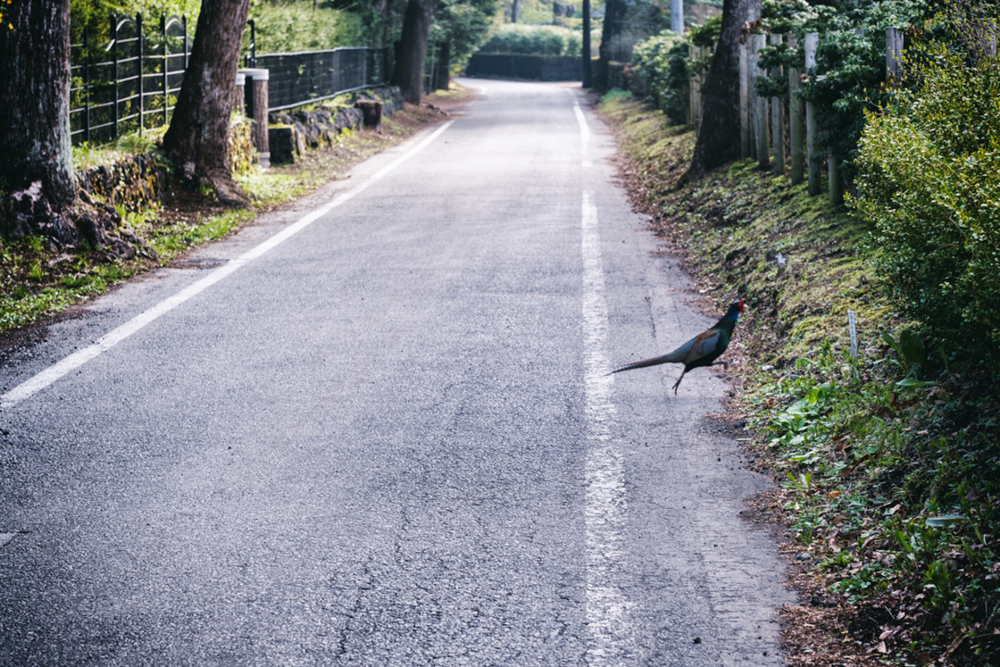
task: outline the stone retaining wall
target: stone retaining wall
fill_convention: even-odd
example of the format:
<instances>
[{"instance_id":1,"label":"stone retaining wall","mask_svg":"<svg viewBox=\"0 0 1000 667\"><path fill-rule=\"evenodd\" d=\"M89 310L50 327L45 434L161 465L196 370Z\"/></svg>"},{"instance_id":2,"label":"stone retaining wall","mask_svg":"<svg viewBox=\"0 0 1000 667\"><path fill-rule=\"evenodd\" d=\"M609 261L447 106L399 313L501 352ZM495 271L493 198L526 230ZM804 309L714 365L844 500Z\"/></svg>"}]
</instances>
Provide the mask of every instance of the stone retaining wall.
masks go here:
<instances>
[{"instance_id":1,"label":"stone retaining wall","mask_svg":"<svg viewBox=\"0 0 1000 667\"><path fill-rule=\"evenodd\" d=\"M118 163L90 168L76 173L77 183L81 189L101 201L129 212L136 212L156 206L163 201L168 182L167 165L159 155L145 154L130 157ZM271 161L279 163L275 130L282 130L277 134L286 153L285 161L290 162L307 150L331 144L345 128L359 129L364 119L361 110L351 107L327 107L308 112L283 112L270 114ZM403 106L402 95L397 87L384 87L352 95L352 102L362 99L373 99L383 102L383 115L388 116ZM254 158L246 153L252 147L246 127L240 126L234 134L234 169L248 168Z\"/></svg>"},{"instance_id":2,"label":"stone retaining wall","mask_svg":"<svg viewBox=\"0 0 1000 667\"><path fill-rule=\"evenodd\" d=\"M364 119L362 111L352 106L322 106L311 111L276 112L269 114L269 145L271 162L275 164L290 163L310 149L315 149L333 144L344 129L356 130L361 127ZM383 116L387 117L403 106L402 94L397 87L384 87L367 92L352 94L351 103L361 100L377 100L383 103Z\"/></svg>"},{"instance_id":3,"label":"stone retaining wall","mask_svg":"<svg viewBox=\"0 0 1000 667\"><path fill-rule=\"evenodd\" d=\"M76 180L82 190L104 202L116 207L120 207L129 212L137 212L158 205L163 200L167 183L167 171L165 162L159 156L152 154L143 154L130 157L119 163L94 167L76 173Z\"/></svg>"}]
</instances>

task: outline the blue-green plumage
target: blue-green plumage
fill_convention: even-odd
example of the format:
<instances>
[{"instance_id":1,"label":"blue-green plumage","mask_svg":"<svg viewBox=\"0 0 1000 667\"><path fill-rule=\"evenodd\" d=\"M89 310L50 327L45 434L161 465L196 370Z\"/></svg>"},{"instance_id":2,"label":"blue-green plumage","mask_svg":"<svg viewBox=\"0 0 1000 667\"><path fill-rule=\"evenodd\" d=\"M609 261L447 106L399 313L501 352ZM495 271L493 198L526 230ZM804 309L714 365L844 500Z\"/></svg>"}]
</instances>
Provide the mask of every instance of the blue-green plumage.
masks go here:
<instances>
[{"instance_id":1,"label":"blue-green plumage","mask_svg":"<svg viewBox=\"0 0 1000 667\"><path fill-rule=\"evenodd\" d=\"M712 327L666 355L632 363L612 371L614 373L666 363L684 363L684 368L680 377L673 387L675 394L680 383L686 373L695 368L715 365L715 360L724 353L728 346L740 313L744 310L745 302L741 300L732 303L723 317Z\"/></svg>"}]
</instances>

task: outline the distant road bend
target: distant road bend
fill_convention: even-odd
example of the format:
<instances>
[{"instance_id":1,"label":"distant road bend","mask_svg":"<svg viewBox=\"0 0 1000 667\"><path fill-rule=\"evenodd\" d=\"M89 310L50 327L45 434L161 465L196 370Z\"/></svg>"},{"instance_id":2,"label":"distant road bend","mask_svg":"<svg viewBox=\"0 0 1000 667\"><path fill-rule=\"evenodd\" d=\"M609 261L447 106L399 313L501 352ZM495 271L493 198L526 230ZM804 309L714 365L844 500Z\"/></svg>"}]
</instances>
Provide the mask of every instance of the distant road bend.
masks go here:
<instances>
[{"instance_id":1,"label":"distant road bend","mask_svg":"<svg viewBox=\"0 0 1000 667\"><path fill-rule=\"evenodd\" d=\"M483 92L460 116L360 165L338 181L169 267L92 301L0 367L0 664L19 666L581 665L782 666L776 610L790 600L772 541L740 519L746 497L766 487L766 480L743 468L740 448L703 418L723 411L724 381L706 370L688 375L676 397L670 390L680 369L670 365L614 376L612 368L673 349L715 321L695 310L689 284L673 259L663 255L615 181L613 140L576 85L465 80Z\"/></svg>"}]
</instances>

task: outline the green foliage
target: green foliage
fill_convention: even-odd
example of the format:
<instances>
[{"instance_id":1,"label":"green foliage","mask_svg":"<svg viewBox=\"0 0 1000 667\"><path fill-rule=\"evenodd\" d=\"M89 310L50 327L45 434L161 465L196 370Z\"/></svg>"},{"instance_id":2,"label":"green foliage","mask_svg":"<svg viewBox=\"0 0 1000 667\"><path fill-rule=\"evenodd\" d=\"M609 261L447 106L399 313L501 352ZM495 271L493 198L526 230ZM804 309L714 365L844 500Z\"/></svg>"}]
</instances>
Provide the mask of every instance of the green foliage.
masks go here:
<instances>
[{"instance_id":1,"label":"green foliage","mask_svg":"<svg viewBox=\"0 0 1000 667\"><path fill-rule=\"evenodd\" d=\"M694 27L689 31L688 36L690 43L694 46L705 48L712 48L718 41L721 33L722 23L722 15L717 15L707 19L703 25Z\"/></svg>"},{"instance_id":2,"label":"green foliage","mask_svg":"<svg viewBox=\"0 0 1000 667\"><path fill-rule=\"evenodd\" d=\"M506 24L480 47L479 51L485 53L508 53L542 55L564 55L575 56L581 54L581 43L579 33L559 26L538 25Z\"/></svg>"},{"instance_id":3,"label":"green foliage","mask_svg":"<svg viewBox=\"0 0 1000 667\"><path fill-rule=\"evenodd\" d=\"M235 175L245 174L253 170L259 159L257 149L253 142L252 129L253 122L244 116L236 113L232 114L229 139L231 171Z\"/></svg>"},{"instance_id":4,"label":"green foliage","mask_svg":"<svg viewBox=\"0 0 1000 667\"><path fill-rule=\"evenodd\" d=\"M669 137L677 129L662 127L660 112L616 96L609 96L602 108L617 127L620 145L631 158L630 171L640 183L636 198L653 217L657 230L683 249L690 265L700 269L699 286L717 297L737 293L752 307L737 334L748 353L747 361L736 372L755 465L765 458L783 484L774 504L787 510L794 538L821 570L814 581L820 598L844 605L838 611L851 627L844 643L886 645L885 664L921 664L926 656L947 656L946 664L993 667L1000 652L1000 587L996 586L1000 565L1000 399L994 381L960 363L959 354L969 354L969 345L949 345L945 355L925 324L905 320L871 272L876 254L896 252L892 243L867 243L872 225L846 211L829 208L826 197L808 197L804 187L759 170L754 160L739 162L709 179L684 185L679 176L689 164L693 133ZM956 124L968 113L969 133L999 117L996 109L952 104ZM860 343L857 361L847 352L848 310L855 311ZM936 103L917 90L894 111ZM937 128L958 143L975 144L951 123ZM768 257L780 250L789 260L783 272ZM997 196L990 201L972 200L966 208L997 208ZM884 197L887 208L906 200L901 190ZM953 85L952 95L970 97L964 85ZM909 143L896 144L900 156L914 152ZM885 617L873 624L867 611L875 609ZM1000 93L982 91L983 98L1000 99ZM990 192L995 176L983 182Z\"/></svg>"},{"instance_id":5,"label":"green foliage","mask_svg":"<svg viewBox=\"0 0 1000 667\"><path fill-rule=\"evenodd\" d=\"M900 92L896 100L882 114L871 114L862 139L859 159L858 198L852 206L873 228L873 245L877 250L877 269L910 317L925 324L931 336L951 348L983 361L992 372L1000 372L1000 303L995 296L1000 292L1000 107L1000 62L995 57L982 60L976 68L968 68L961 57L940 48L925 50L926 62L918 89Z\"/></svg>"},{"instance_id":6,"label":"green foliage","mask_svg":"<svg viewBox=\"0 0 1000 667\"><path fill-rule=\"evenodd\" d=\"M668 30L664 30L658 35L651 37L636 45L633 51L632 72L636 87L644 92L655 106L661 110L676 124L686 123L689 109L688 95L691 72L689 68L688 58L690 53L690 44L682 37Z\"/></svg>"},{"instance_id":7,"label":"green foliage","mask_svg":"<svg viewBox=\"0 0 1000 667\"><path fill-rule=\"evenodd\" d=\"M483 41L492 25L497 6L497 0L443 0L436 11L431 36L432 41L449 41L451 48L451 56L453 64L464 65L468 58Z\"/></svg>"},{"instance_id":8,"label":"green foliage","mask_svg":"<svg viewBox=\"0 0 1000 667\"><path fill-rule=\"evenodd\" d=\"M74 41L80 40L84 26L90 26L92 40L101 41L107 40L110 34L110 26L109 15L126 15L134 17L138 13L142 13L147 23L158 21L161 15L175 15L188 17L189 31L193 34L201 6L201 0L71 0L71 27Z\"/></svg>"},{"instance_id":9,"label":"green foliage","mask_svg":"<svg viewBox=\"0 0 1000 667\"><path fill-rule=\"evenodd\" d=\"M881 335L882 340L888 344L898 355L898 363L907 376L917 371L922 364L926 363L927 357L925 345L922 337L912 328L907 328L900 332L898 339L892 337L890 333L884 331Z\"/></svg>"},{"instance_id":10,"label":"green foliage","mask_svg":"<svg viewBox=\"0 0 1000 667\"><path fill-rule=\"evenodd\" d=\"M761 64L764 69L779 72L778 66L793 67L804 71L804 35L809 32L820 32L816 66L802 86L801 97L813 103L817 114L818 142L844 162L844 177L850 182L854 176L853 159L856 155L857 142L865 123L864 111L882 106L887 98L885 88L885 27L909 29L930 16L932 0L871 0L851 1L837 0L820 4L797 0L765 0L762 14L764 31L774 34L791 34L797 38L798 48L792 48L788 43L766 47L761 53ZM787 77L758 79L757 92L763 96L787 95L788 90Z\"/></svg>"},{"instance_id":11,"label":"green foliage","mask_svg":"<svg viewBox=\"0 0 1000 667\"><path fill-rule=\"evenodd\" d=\"M255 22L256 45L257 53L274 53L330 49L342 46L354 46L367 43L370 37L366 35L361 14L333 8L323 3L315 10L311 0L278 0L276 1L255 3L251 9L250 16Z\"/></svg>"},{"instance_id":12,"label":"green foliage","mask_svg":"<svg viewBox=\"0 0 1000 667\"><path fill-rule=\"evenodd\" d=\"M133 132L119 137L114 143L100 146L95 146L85 142L73 147L72 151L73 167L75 171L81 171L92 167L111 164L122 161L131 156L153 152L166 129L162 127L151 130L147 129L143 133Z\"/></svg>"}]
</instances>

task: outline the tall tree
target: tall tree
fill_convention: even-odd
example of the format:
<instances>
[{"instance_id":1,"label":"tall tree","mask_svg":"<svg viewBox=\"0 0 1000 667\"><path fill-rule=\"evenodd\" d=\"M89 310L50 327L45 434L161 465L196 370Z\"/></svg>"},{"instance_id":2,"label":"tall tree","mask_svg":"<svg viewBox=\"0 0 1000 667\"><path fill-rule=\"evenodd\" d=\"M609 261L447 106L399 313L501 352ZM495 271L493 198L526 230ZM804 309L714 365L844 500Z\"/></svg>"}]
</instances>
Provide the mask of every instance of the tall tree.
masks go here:
<instances>
[{"instance_id":1,"label":"tall tree","mask_svg":"<svg viewBox=\"0 0 1000 667\"><path fill-rule=\"evenodd\" d=\"M397 60L393 74L392 83L399 86L406 102L413 104L419 104L423 89L423 72L430 30L433 19L435 0L408 0L405 11Z\"/></svg>"},{"instance_id":2,"label":"tall tree","mask_svg":"<svg viewBox=\"0 0 1000 667\"><path fill-rule=\"evenodd\" d=\"M701 87L703 105L702 117L688 177L697 178L715 168L739 158L740 147L739 88L739 40L743 23L751 23L760 18L762 0L724 0L721 33L705 82Z\"/></svg>"},{"instance_id":3,"label":"tall tree","mask_svg":"<svg viewBox=\"0 0 1000 667\"><path fill-rule=\"evenodd\" d=\"M80 199L74 178L69 115L70 83L70 0L18 0L5 6L3 15L4 25L0 30L0 156L0 194L2 233L8 237L40 234L59 244L72 246L83 240L96 247L108 247L118 255L132 255L132 247L116 235L121 220L113 208Z\"/></svg>"},{"instance_id":4,"label":"tall tree","mask_svg":"<svg viewBox=\"0 0 1000 667\"><path fill-rule=\"evenodd\" d=\"M242 37L248 16L250 0L203 0L188 66L170 125L163 142L164 148L186 181L211 188L221 204L241 206L249 204L249 198L233 180L229 155L230 120Z\"/></svg>"},{"instance_id":5,"label":"tall tree","mask_svg":"<svg viewBox=\"0 0 1000 667\"><path fill-rule=\"evenodd\" d=\"M595 87L601 92L605 92L611 87L610 74L610 65L615 56L614 49L621 36L627 8L626 0L607 0L605 4L605 14L602 29L601 43L599 47L598 80Z\"/></svg>"}]
</instances>

